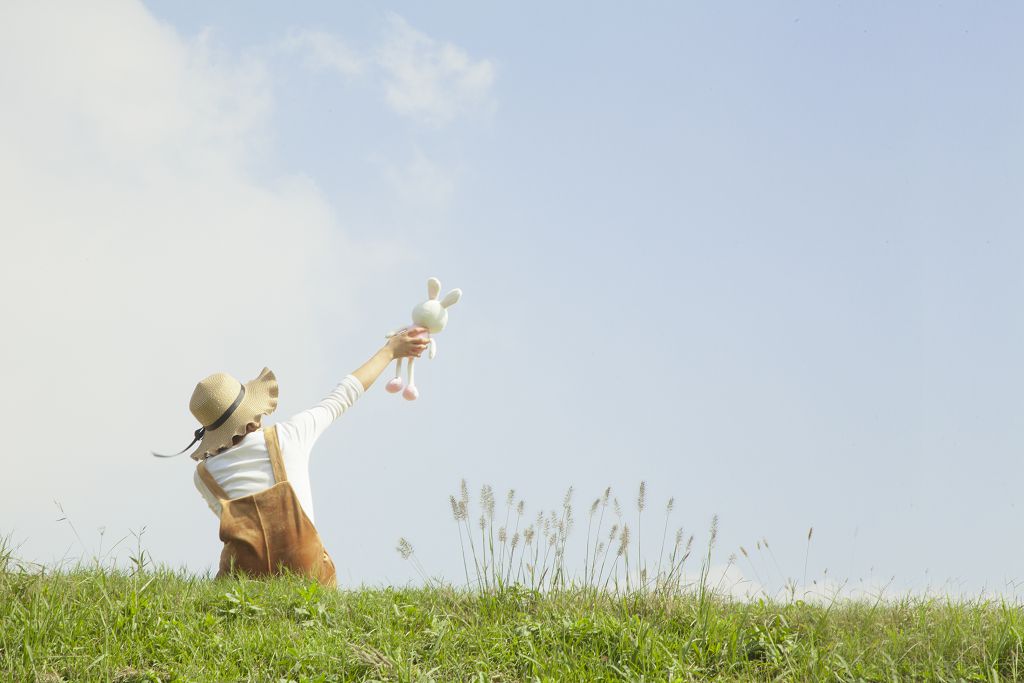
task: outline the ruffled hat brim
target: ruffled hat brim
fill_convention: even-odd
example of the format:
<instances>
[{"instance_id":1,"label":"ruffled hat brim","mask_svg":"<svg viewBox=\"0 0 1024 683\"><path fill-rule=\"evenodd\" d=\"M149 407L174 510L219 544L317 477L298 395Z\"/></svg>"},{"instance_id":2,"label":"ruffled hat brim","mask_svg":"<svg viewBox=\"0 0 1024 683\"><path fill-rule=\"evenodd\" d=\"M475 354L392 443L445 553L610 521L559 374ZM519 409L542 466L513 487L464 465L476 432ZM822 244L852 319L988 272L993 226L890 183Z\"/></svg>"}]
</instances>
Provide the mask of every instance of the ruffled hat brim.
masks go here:
<instances>
[{"instance_id":1,"label":"ruffled hat brim","mask_svg":"<svg viewBox=\"0 0 1024 683\"><path fill-rule=\"evenodd\" d=\"M232 445L234 437L246 434L247 425L263 415L269 415L275 411L278 403L279 387L274 373L265 366L257 377L244 384L245 394L241 402L225 423L214 430L206 431L198 447L190 456L194 460L199 461L215 453L222 447Z\"/></svg>"}]
</instances>

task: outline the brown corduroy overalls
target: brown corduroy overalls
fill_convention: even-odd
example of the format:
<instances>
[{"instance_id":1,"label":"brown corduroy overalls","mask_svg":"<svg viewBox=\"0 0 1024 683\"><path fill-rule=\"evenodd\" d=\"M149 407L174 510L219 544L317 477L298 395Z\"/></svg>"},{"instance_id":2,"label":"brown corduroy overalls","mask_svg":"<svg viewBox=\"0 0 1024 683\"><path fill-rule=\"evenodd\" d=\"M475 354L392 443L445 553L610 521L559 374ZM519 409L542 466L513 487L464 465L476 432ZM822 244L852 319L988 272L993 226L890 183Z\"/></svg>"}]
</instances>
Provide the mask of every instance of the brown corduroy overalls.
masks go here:
<instances>
[{"instance_id":1,"label":"brown corduroy overalls","mask_svg":"<svg viewBox=\"0 0 1024 683\"><path fill-rule=\"evenodd\" d=\"M198 466L199 475L212 494L218 497L221 503L220 538L224 543L217 578L237 572L258 576L277 574L283 569L314 578L324 585L336 586L335 566L323 545L319 534L303 509L290 483L281 456L276 426L263 429L276 483L266 490L230 500L202 462Z\"/></svg>"}]
</instances>

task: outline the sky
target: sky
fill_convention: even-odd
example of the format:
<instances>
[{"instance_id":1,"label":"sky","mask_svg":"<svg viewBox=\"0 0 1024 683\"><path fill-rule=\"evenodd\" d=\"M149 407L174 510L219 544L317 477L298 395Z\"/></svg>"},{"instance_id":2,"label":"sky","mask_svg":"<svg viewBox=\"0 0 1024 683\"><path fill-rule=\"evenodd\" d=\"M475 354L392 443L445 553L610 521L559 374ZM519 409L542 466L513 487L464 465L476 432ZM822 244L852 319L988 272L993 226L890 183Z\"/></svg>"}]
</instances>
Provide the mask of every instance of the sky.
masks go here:
<instances>
[{"instance_id":1,"label":"sky","mask_svg":"<svg viewBox=\"0 0 1024 683\"><path fill-rule=\"evenodd\" d=\"M663 533L666 500L675 497L668 532L681 525L700 548L717 513L716 567L744 585L778 586L782 581L1005 594L1024 578L1024 506L1017 504L1024 433L1022 182L1024 178L1024 52L1018 39L1024 7L1012 2L923 3L757 2L678 3L272 3L106 0L90 3L13 1L0 4L0 223L3 251L0 353L8 362L0 406L6 438L0 524L25 559L52 565L84 558L123 562L139 536L155 562L202 573L217 566L217 522L193 487L191 460L154 460L148 452L179 450L196 427L187 404L196 381L223 370L246 382L268 365L280 380L279 420L311 406L375 352L425 296L428 276L463 290L433 359L416 364L420 400L409 403L382 390L390 370L318 441L311 461L316 517L343 586L401 584L420 580L394 546L407 537L426 571L458 580L463 562L448 500L465 477L475 499L483 483L524 500L528 517L559 506L572 485L580 546L590 503L608 487L651 549ZM636 521L639 482L647 483L647 511ZM756 548L768 538L775 561Z\"/></svg>"}]
</instances>

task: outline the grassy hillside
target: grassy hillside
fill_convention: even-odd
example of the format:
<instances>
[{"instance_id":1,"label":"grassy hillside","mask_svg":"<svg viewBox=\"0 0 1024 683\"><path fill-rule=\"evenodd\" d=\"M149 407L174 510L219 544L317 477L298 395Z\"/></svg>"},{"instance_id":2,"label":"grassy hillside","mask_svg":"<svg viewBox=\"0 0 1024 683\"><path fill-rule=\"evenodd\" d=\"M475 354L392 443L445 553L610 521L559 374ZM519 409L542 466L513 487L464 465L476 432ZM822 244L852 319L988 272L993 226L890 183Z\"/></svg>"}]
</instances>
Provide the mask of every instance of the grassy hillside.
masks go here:
<instances>
[{"instance_id":1,"label":"grassy hillside","mask_svg":"<svg viewBox=\"0 0 1024 683\"><path fill-rule=\"evenodd\" d=\"M54 573L22 569L10 562L0 572L0 679L16 681L341 680L451 681L590 680L976 680L995 681L1024 680L1024 612L1020 607L990 602L958 603L909 599L895 603L846 602L832 605L730 602L710 596L640 593L613 595L588 589L542 593L516 586L469 593L445 588L332 591L291 577L272 581L211 580L163 570L134 572L95 568Z\"/></svg>"},{"instance_id":2,"label":"grassy hillside","mask_svg":"<svg viewBox=\"0 0 1024 683\"><path fill-rule=\"evenodd\" d=\"M482 487L475 511L465 481L449 499L468 591L439 583L421 566L409 541L400 539L397 549L423 577L425 588L330 590L292 576L263 582L244 579L214 580L153 567L136 533L137 548L125 569L95 559L86 567L55 572L15 561L9 540L0 537L0 681L336 681L359 680L430 681L691 681L695 680L816 681L1024 681L1024 609L1020 604L978 599L970 602L919 598L804 603L793 580L787 590L752 601L729 600L709 577L718 519L712 518L706 550L693 559L693 536L669 532L674 500L667 501L657 537L643 539L655 559L648 563L641 551L641 516L647 508L643 481L629 517L608 488L588 506L580 566L574 569L568 559L575 554L568 542L575 520L570 488L558 509L538 513L532 524L524 516L524 503L509 491L502 511L490 486ZM779 568L764 538L754 548L767 553ZM687 560L699 560L696 574L686 573Z\"/></svg>"}]
</instances>

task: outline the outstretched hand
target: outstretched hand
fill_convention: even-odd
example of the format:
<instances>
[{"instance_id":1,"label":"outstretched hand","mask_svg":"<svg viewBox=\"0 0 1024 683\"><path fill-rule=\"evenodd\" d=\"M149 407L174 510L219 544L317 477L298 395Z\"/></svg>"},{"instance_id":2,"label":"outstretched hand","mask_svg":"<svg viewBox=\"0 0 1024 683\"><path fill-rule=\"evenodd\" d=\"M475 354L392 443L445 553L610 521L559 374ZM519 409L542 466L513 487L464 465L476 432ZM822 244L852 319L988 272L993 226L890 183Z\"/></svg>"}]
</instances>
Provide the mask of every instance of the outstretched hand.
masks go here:
<instances>
[{"instance_id":1,"label":"outstretched hand","mask_svg":"<svg viewBox=\"0 0 1024 683\"><path fill-rule=\"evenodd\" d=\"M395 358L410 357L419 357L428 346L430 341L426 338L422 338L415 336L428 330L424 327L416 326L407 329L394 335L388 340L387 345Z\"/></svg>"}]
</instances>

